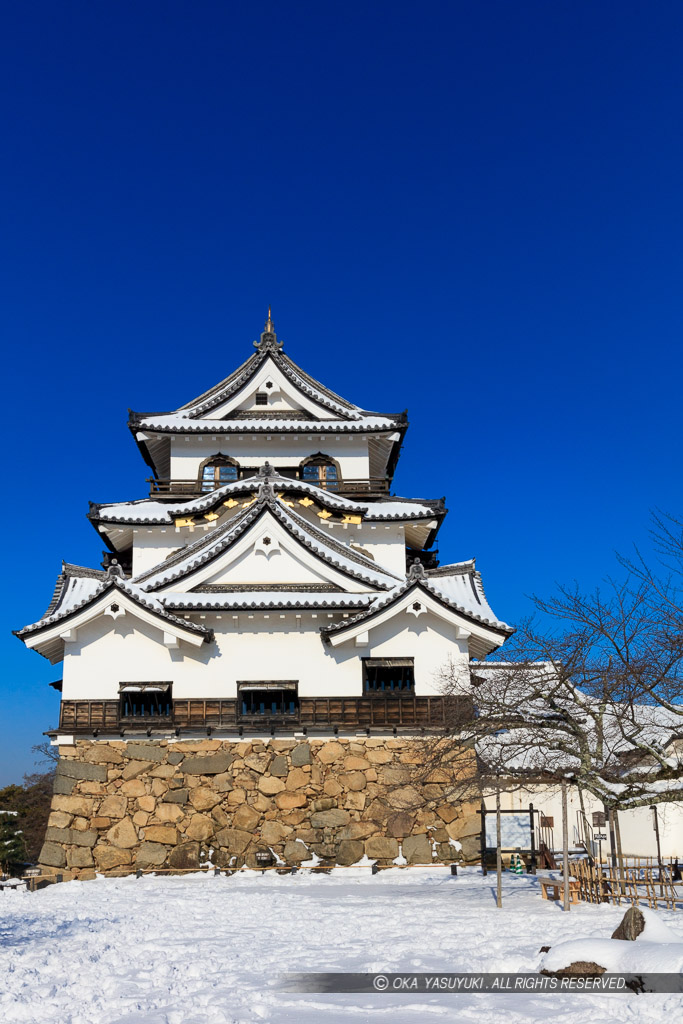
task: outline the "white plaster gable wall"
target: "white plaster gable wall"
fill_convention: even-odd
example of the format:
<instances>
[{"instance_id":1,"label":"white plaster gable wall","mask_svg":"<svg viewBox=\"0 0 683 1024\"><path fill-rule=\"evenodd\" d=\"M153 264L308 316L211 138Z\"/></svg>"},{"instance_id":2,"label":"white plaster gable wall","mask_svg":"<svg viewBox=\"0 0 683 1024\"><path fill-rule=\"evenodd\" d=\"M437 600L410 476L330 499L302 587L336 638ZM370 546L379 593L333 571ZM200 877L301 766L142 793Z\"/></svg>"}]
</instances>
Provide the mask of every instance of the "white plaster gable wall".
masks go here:
<instances>
[{"instance_id":1,"label":"white plaster gable wall","mask_svg":"<svg viewBox=\"0 0 683 1024\"><path fill-rule=\"evenodd\" d=\"M545 815L554 816L554 840L556 848L561 846L561 830L562 812L560 787L555 785L540 784L509 791L503 790L501 794L501 808L528 813L530 802ZM652 820L652 813L648 807L640 807L632 810L619 812L622 847L624 855L656 856L657 852ZM660 836L663 857L683 857L683 803L658 804ZM570 848L574 848L579 838L577 824L580 807L578 789L570 786L568 790L568 813ZM589 793L584 793L584 805L588 820L592 822L592 813L604 810L603 804ZM495 793L486 793L486 805L489 810L495 809ZM602 843L603 858L609 851L609 828L600 830L608 836L608 840Z\"/></svg>"},{"instance_id":2,"label":"white plaster gable wall","mask_svg":"<svg viewBox=\"0 0 683 1024\"><path fill-rule=\"evenodd\" d=\"M373 523L351 524L327 521L318 515L319 506L301 506L295 498L291 510L339 543L371 556L379 566L385 568L400 578L405 575L405 525L401 523ZM142 526L133 528L133 575L137 576L161 563L170 553L195 541L206 533L213 532L232 518L241 510L244 502L250 500L247 494L236 499L238 503L234 509L217 508L218 519L189 527L161 526ZM194 517L201 520L201 514Z\"/></svg>"},{"instance_id":3,"label":"white plaster gable wall","mask_svg":"<svg viewBox=\"0 0 683 1024\"><path fill-rule=\"evenodd\" d=\"M226 401L205 415L206 419L224 419L232 412L238 409L265 409L266 407L256 406L255 399L256 392L269 393L269 409L303 409L319 419L330 419L339 417L337 413L317 403L297 389L291 381L285 376L271 359L267 359L247 385ZM271 384L270 389L265 386Z\"/></svg>"},{"instance_id":4,"label":"white plaster gable wall","mask_svg":"<svg viewBox=\"0 0 683 1024\"><path fill-rule=\"evenodd\" d=\"M258 524L247 531L213 561L199 568L179 581L172 580L157 589L160 594L180 589L186 591L205 584L224 583L331 583L348 592L365 592L377 589L374 584L353 578L338 571L297 541L272 514L267 513ZM271 543L264 546L263 539L267 536Z\"/></svg>"},{"instance_id":5,"label":"white plaster gable wall","mask_svg":"<svg viewBox=\"0 0 683 1024\"><path fill-rule=\"evenodd\" d=\"M500 645L500 636L482 622L472 620L453 609L446 608L432 595L423 591L415 591L407 590L393 602L388 603L385 607L379 608L374 618L366 622L350 622L348 630L340 630L331 635L330 642L335 647L352 645L360 643L360 635L369 633L371 639L385 627L394 632L405 615L418 621L428 621L433 618L444 622L454 638L464 641L470 654L477 653L482 643L491 645L492 649Z\"/></svg>"},{"instance_id":6,"label":"white plaster gable wall","mask_svg":"<svg viewBox=\"0 0 683 1024\"><path fill-rule=\"evenodd\" d=\"M231 583L236 584L315 584L328 583L329 579L320 572L315 571L309 559L307 564L298 556L292 544L286 546L275 541L270 535L275 531L262 531L261 537L251 538L252 546L223 566L204 581L209 584ZM263 542L266 532L271 543L268 547Z\"/></svg>"},{"instance_id":7,"label":"white plaster gable wall","mask_svg":"<svg viewBox=\"0 0 683 1024\"><path fill-rule=\"evenodd\" d=\"M66 645L63 679L63 700L118 698L120 682L171 681L175 698L235 698L237 681L273 679L299 680L299 693L304 696L362 696L362 657L414 657L417 695L439 694L438 672L451 659L466 672L468 659L465 642L456 639L452 627L428 614L417 619L407 616L391 628L389 622L372 633L371 642L361 648L350 644L335 650L323 643L318 628L331 621L328 613L277 611L207 614L205 618L192 617L215 630L215 642L194 648L182 643L175 649L163 647L160 631L128 616L115 622L100 618L79 629L76 640Z\"/></svg>"},{"instance_id":8,"label":"white plaster gable wall","mask_svg":"<svg viewBox=\"0 0 683 1024\"><path fill-rule=\"evenodd\" d=\"M338 462L343 479L367 479L369 475L368 435L334 434L317 434L313 431L296 435L288 433L277 434L274 430L273 434L229 434L180 436L171 438L171 478L176 479L196 479L203 461L219 452L236 460L241 466L258 467L269 461L275 468L296 466L308 456L323 452Z\"/></svg>"}]
</instances>

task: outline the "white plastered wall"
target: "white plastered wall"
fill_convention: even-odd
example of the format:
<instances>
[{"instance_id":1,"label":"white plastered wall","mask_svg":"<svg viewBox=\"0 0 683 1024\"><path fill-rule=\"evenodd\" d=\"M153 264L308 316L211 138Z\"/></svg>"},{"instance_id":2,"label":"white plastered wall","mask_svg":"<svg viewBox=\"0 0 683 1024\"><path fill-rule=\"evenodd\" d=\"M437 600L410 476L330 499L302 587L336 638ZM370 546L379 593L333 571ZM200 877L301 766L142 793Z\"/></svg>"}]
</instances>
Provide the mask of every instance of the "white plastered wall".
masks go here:
<instances>
[{"instance_id":1,"label":"white plastered wall","mask_svg":"<svg viewBox=\"0 0 683 1024\"><path fill-rule=\"evenodd\" d=\"M350 551L361 549L372 557L379 567L387 569L401 579L405 573L405 527L403 523L351 524L329 523L320 518L310 509L295 503L293 511L307 520L324 534L328 535L339 543L350 546ZM157 566L170 554L224 525L228 519L241 510L241 506L229 514L220 515L218 520L192 527L156 526L141 526L133 528L133 577ZM295 574L287 582L307 582ZM237 576L227 582L238 582L248 577ZM285 578L280 576L277 582L282 582Z\"/></svg>"},{"instance_id":2,"label":"white plastered wall","mask_svg":"<svg viewBox=\"0 0 683 1024\"><path fill-rule=\"evenodd\" d=\"M180 547L188 543L193 537L181 537L180 533L173 526L155 527L140 526L133 529L133 548L132 573L134 577L160 564Z\"/></svg>"},{"instance_id":3,"label":"white plastered wall","mask_svg":"<svg viewBox=\"0 0 683 1024\"><path fill-rule=\"evenodd\" d=\"M455 628L436 617L401 615L369 632L368 642L359 646L353 641L334 650L322 642L318 627L340 619L325 612L248 612L193 615L194 620L215 629L215 642L194 649L183 643L176 649L163 647L162 632L135 619L129 614L115 622L104 616L79 629L76 640L65 645L62 697L66 700L117 699L121 682L172 681L174 696L179 699L191 697L235 697L237 681L279 679L298 680L301 696L362 696L362 657L414 657L417 695L439 695L438 673L451 659L466 672L468 659L465 641L455 639Z\"/></svg>"},{"instance_id":4,"label":"white plastered wall","mask_svg":"<svg viewBox=\"0 0 683 1024\"><path fill-rule=\"evenodd\" d=\"M360 546L371 554L377 563L402 578L406 575L405 537L405 526L401 523L364 523L355 536L349 536L348 540ZM342 527L335 525L332 529L331 534L334 538L343 542L347 540Z\"/></svg>"},{"instance_id":5,"label":"white plastered wall","mask_svg":"<svg viewBox=\"0 0 683 1024\"><path fill-rule=\"evenodd\" d=\"M312 431L304 434L226 434L172 437L171 442L171 475L174 480L197 479L200 463L219 452L236 460L243 467L258 467L269 461L275 468L296 466L308 456L323 452L339 463L343 479L368 479L369 473L368 436L359 435L316 433Z\"/></svg>"},{"instance_id":6,"label":"white plastered wall","mask_svg":"<svg viewBox=\"0 0 683 1024\"><path fill-rule=\"evenodd\" d=\"M539 785L501 793L501 805L502 809L528 811L530 801L542 814L554 817L554 844L556 849L561 849L562 838L561 825L562 820L561 791L560 786ZM619 812L622 849L625 856L656 856L657 852L652 811L647 807L640 807L632 810ZM683 857L683 803L657 804L662 857ZM579 793L576 787L568 786L568 813L570 848L574 848L579 838L578 826L580 807ZM604 810L602 803L588 793L584 793L584 807L590 824L592 812ZM598 830L609 837L602 844L603 857L610 854L609 827ZM495 795L487 792L486 805L489 810L495 810Z\"/></svg>"}]
</instances>

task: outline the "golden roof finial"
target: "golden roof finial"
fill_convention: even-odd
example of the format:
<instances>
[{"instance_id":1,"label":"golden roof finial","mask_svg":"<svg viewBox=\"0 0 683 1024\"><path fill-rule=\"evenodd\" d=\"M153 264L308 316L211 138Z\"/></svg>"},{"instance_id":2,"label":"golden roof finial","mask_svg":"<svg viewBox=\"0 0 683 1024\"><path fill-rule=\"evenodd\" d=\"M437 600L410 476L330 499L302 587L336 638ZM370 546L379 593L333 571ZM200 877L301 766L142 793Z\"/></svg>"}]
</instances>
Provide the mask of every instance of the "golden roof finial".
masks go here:
<instances>
[{"instance_id":1,"label":"golden roof finial","mask_svg":"<svg viewBox=\"0 0 683 1024\"><path fill-rule=\"evenodd\" d=\"M254 341L254 345L259 351L266 352L276 352L281 350L283 346L282 341L278 342L272 319L272 312L269 304L268 310L268 314L260 340L261 341Z\"/></svg>"}]
</instances>

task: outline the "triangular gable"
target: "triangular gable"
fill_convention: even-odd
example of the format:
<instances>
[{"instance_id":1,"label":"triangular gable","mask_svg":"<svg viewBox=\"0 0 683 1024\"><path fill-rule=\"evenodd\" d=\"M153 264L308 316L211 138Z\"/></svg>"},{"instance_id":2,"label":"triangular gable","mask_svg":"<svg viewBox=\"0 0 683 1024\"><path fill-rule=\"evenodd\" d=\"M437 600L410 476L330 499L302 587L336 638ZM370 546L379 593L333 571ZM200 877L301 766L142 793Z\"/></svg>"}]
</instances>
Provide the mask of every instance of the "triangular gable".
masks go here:
<instances>
[{"instance_id":1,"label":"triangular gable","mask_svg":"<svg viewBox=\"0 0 683 1024\"><path fill-rule=\"evenodd\" d=\"M287 508L278 500L271 486L264 484L259 489L260 496L254 503L211 534L200 539L137 578L135 582L147 591L187 590L206 582L219 573L227 573L229 566L251 549L255 549L268 529L277 532L277 541L290 555L310 568L313 582L327 581L348 591L387 590L397 583L396 577L386 569L329 537ZM285 578L282 582L296 582ZM266 526L260 522L267 518Z\"/></svg>"},{"instance_id":2,"label":"triangular gable","mask_svg":"<svg viewBox=\"0 0 683 1024\"><path fill-rule=\"evenodd\" d=\"M250 584L299 585L330 584L344 591L353 592L367 591L371 584L339 571L289 532L272 514L268 513L210 566L186 580L185 585L191 590L203 585L226 584L244 585L247 590Z\"/></svg>"},{"instance_id":3,"label":"triangular gable","mask_svg":"<svg viewBox=\"0 0 683 1024\"><path fill-rule=\"evenodd\" d=\"M491 652L502 644L512 630L477 621L473 617L453 606L436 594L432 593L420 580L406 581L406 583L385 595L377 601L368 609L347 622L321 629L324 639L330 646L335 647L354 640L391 620L395 620L398 630L406 625L406 617L412 616L417 622L424 614L430 614L450 624L454 628L457 639L467 639L470 653L478 657Z\"/></svg>"},{"instance_id":4,"label":"triangular gable","mask_svg":"<svg viewBox=\"0 0 683 1024\"><path fill-rule=\"evenodd\" d=\"M308 395L297 385L295 377L286 375L274 357L268 356L245 381L242 386L225 400L202 413L202 417L208 419L229 419L246 412L251 414L298 413L300 418L310 417L314 420L344 418L355 418L343 411L341 406L330 407L330 403L323 403ZM257 393L268 397L268 405L258 405L256 399Z\"/></svg>"},{"instance_id":5,"label":"triangular gable","mask_svg":"<svg viewBox=\"0 0 683 1024\"><path fill-rule=\"evenodd\" d=\"M162 635L159 640L167 646L177 647L180 640L197 648L212 637L212 631L178 618L165 610L157 600L137 591L130 583L111 578L98 584L85 599L73 602L69 593L60 607L40 621L15 632L29 649L35 649L53 664L63 660L64 644L76 640L78 629L97 618L108 616L112 619L112 629L119 619L129 615L159 630Z\"/></svg>"},{"instance_id":6,"label":"triangular gable","mask_svg":"<svg viewBox=\"0 0 683 1024\"><path fill-rule=\"evenodd\" d=\"M250 396L244 393L248 390L254 392L259 386L272 385L268 390L274 392L278 389L287 397L292 409L303 409L317 419L358 419L363 411L357 406L331 391L306 373L282 352L283 342L278 342L270 312L259 342L253 342L257 351L228 377L176 411L191 418L214 419L226 418L236 407L243 406Z\"/></svg>"}]
</instances>

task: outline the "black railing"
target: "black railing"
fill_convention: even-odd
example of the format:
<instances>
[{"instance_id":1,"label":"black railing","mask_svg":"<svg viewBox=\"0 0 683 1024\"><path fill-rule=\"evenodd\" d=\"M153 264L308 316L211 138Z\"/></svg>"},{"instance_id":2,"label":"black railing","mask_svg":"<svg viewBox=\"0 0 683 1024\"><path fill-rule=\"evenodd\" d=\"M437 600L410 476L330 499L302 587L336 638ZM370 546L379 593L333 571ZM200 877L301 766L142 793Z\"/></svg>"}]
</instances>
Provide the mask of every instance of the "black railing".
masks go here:
<instances>
[{"instance_id":1,"label":"black railing","mask_svg":"<svg viewBox=\"0 0 683 1024\"><path fill-rule=\"evenodd\" d=\"M209 493L213 490L226 485L224 483L195 479L148 478L150 486L150 496L154 498L183 496L194 497ZM366 495L389 494L390 480L386 477L369 477L365 478L319 481L305 481L322 489L341 494L354 495ZM299 478L287 473L281 474L294 480Z\"/></svg>"}]
</instances>

